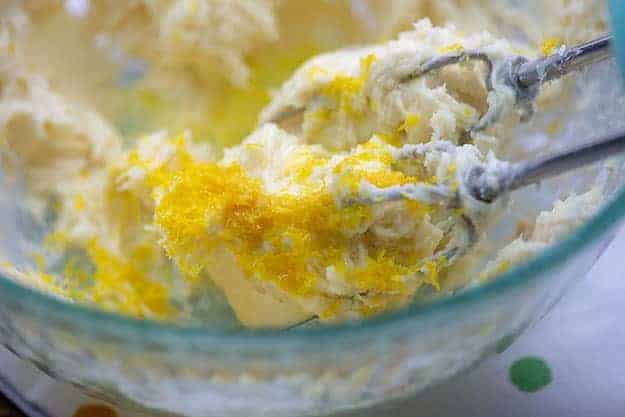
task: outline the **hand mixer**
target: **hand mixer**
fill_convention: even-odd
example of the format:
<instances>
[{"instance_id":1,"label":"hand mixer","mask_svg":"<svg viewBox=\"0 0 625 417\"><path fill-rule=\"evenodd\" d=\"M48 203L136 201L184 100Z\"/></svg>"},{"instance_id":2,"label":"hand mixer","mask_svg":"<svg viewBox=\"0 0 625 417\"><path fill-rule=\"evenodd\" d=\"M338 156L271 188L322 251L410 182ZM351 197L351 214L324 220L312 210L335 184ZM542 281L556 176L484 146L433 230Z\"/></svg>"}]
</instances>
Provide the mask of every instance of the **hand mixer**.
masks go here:
<instances>
[{"instance_id":1,"label":"hand mixer","mask_svg":"<svg viewBox=\"0 0 625 417\"><path fill-rule=\"evenodd\" d=\"M481 205L485 208L507 193L523 187L564 173L618 154L625 152L625 132L611 136L595 140L575 148L540 159L511 163L500 161L494 164L475 165L461 173L462 183L457 189L444 185L410 184L383 188L367 185L358 199L345 202L349 204L364 204L368 205L404 199L439 205L447 209L462 209L471 204ZM477 243L478 237L475 216L468 214L459 214L459 221L451 223L446 233L455 235L456 239L449 239L450 243L429 258L433 259L444 257L448 266L452 264L465 254ZM446 143L409 145L400 148L395 157L399 159L416 156L426 152L428 146L440 146L452 148L454 144ZM312 317L285 330L293 329L308 324L316 322L317 317Z\"/></svg>"},{"instance_id":2,"label":"hand mixer","mask_svg":"<svg viewBox=\"0 0 625 417\"><path fill-rule=\"evenodd\" d=\"M467 252L477 241L476 223L488 210L489 205L505 193L610 156L625 150L625 133L611 137L600 139L578 148L542 159L513 163L495 160L487 164L472 166L459 174L461 181L458 187L442 184L414 183L380 188L364 182L358 194L342 202L346 205L356 204L371 205L404 199L416 201L431 205L438 205L447 209L467 209L464 213L455 215L458 221L450 223L448 232L456 236L445 248L434 254L433 258L446 257L448 266ZM405 75L400 82L407 82L447 66L472 60L483 61L487 67L485 85L490 94L495 92L495 86L505 85L514 92L516 104L520 109L526 121L534 113L534 101L542 84L610 57L611 36L607 35L571 48L562 47L555 54L531 61L521 56L509 56L494 63L487 54L477 50L466 50L444 54L430 59ZM444 141L422 144L408 144L397 149L394 156L396 161L420 158L429 151L442 150L453 154L457 150L454 144ZM483 130L500 119L502 111L498 100L489 100L489 108L476 124L467 130L474 132Z\"/></svg>"},{"instance_id":3,"label":"hand mixer","mask_svg":"<svg viewBox=\"0 0 625 417\"><path fill-rule=\"evenodd\" d=\"M595 140L586 145L542 159L511 163L503 161L470 167L460 174L461 182L457 188L446 185L410 184L381 188L366 184L355 202L367 205L402 199L407 199L432 204L440 204L447 208L470 208L467 214L459 215L459 220L450 229L461 239L452 239L450 245L434 255L435 259L444 255L449 265L466 253L477 242L476 222L480 220L475 215L484 211L499 197L508 192L553 176L560 174L625 151L625 133L614 136ZM400 82L407 82L449 65L477 59L487 64L485 84L489 93L494 93L496 85L505 85L514 92L515 104L521 110L522 120L528 120L534 112L534 102L542 84L610 57L611 36L607 35L571 48L560 48L555 54L531 61L521 56L508 56L496 64L483 52L467 50L445 54L428 60L404 77ZM431 147L445 147L452 152L456 149L452 143L441 143L406 145L398 149L395 156L397 160L420 157ZM481 131L498 121L502 113L500 100L491 100L487 111L469 131L474 132Z\"/></svg>"},{"instance_id":4,"label":"hand mixer","mask_svg":"<svg viewBox=\"0 0 625 417\"><path fill-rule=\"evenodd\" d=\"M474 60L485 62L487 68L485 83L487 91L492 94L495 90L495 86L502 85L509 87L515 94L515 104L521 112L521 121L527 121L534 113L534 102L541 86L546 82L560 78L565 75L611 57L610 49L613 39L611 35L607 35L570 48L562 47L554 54L531 61L522 56L510 56L496 63L486 54L478 50L471 50L448 53L428 60L404 77L400 82L407 82L449 65ZM498 99L489 104L488 110L470 131L482 131L498 121L502 113L502 104Z\"/></svg>"},{"instance_id":5,"label":"hand mixer","mask_svg":"<svg viewBox=\"0 0 625 417\"><path fill-rule=\"evenodd\" d=\"M434 254L432 258L446 257L447 265L451 265L470 250L478 240L475 214L485 210L500 197L511 191L595 162L625 151L625 132L611 136L593 140L586 144L545 158L511 163L499 161L471 166L459 175L462 181L458 187L417 183L380 188L364 183L359 194L343 203L370 205L405 199L436 205L449 209L462 209L472 205L472 214L458 214L458 221L451 224L447 232L455 236L445 247ZM408 82L444 67L472 60L483 61L486 65L485 86L489 93L495 92L495 85L505 85L514 92L516 106L521 111L522 120L528 120L534 114L534 102L542 84L611 57L610 48L612 41L611 35L607 35L571 48L562 47L555 54L531 61L521 56L511 56L494 63L484 52L469 50L449 53L430 59L404 76L399 83ZM457 147L449 142L442 141L425 144L409 144L398 148L394 156L398 160L421 157L431 148L443 148L447 151L452 151ZM489 108L469 132L476 132L486 129L500 119L502 110L498 100L489 101Z\"/></svg>"}]
</instances>

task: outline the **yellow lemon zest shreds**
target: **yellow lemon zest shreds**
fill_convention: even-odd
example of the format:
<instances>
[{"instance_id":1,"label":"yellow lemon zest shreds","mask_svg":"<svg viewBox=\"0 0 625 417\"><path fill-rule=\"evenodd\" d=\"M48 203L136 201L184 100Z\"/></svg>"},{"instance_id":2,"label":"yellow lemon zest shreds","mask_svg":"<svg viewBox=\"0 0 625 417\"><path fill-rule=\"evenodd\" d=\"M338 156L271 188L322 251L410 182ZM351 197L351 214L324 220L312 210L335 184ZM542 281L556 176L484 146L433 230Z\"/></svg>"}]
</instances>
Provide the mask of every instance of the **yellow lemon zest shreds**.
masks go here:
<instances>
[{"instance_id":1,"label":"yellow lemon zest shreds","mask_svg":"<svg viewBox=\"0 0 625 417\"><path fill-rule=\"evenodd\" d=\"M53 294L63 298L70 298L70 293L62 280L58 277L50 273L43 271L37 270L35 271L23 271L21 272L29 281L34 283L35 287L47 293Z\"/></svg>"},{"instance_id":2,"label":"yellow lemon zest shreds","mask_svg":"<svg viewBox=\"0 0 625 417\"><path fill-rule=\"evenodd\" d=\"M363 85L368 81L371 75L373 65L377 62L378 58L373 54L370 54L361 60L361 73L360 78L362 81Z\"/></svg>"},{"instance_id":3,"label":"yellow lemon zest shreds","mask_svg":"<svg viewBox=\"0 0 625 417\"><path fill-rule=\"evenodd\" d=\"M63 273L69 296L74 300L93 303L105 309L132 316L159 319L166 319L174 316L175 312L170 302L169 290L166 285L151 278L150 272L154 263L154 252L160 250L155 244L135 244L133 249L123 255L113 253L93 240L87 244L78 244L84 250L92 265L89 269L82 268L78 258L70 258L66 264ZM116 214L109 233L122 235L131 233L151 221L151 213L143 207L144 202L131 191L120 191L113 180L103 191L106 210ZM43 245L60 250L72 249L75 243L60 230L47 236ZM130 151L125 162L131 167L150 168L148 161L142 161L137 151ZM111 167L108 174L114 177L120 174L121 167ZM178 140L180 149L186 149L185 145ZM153 178L158 177L158 169L154 169ZM74 201L74 209L79 210Z\"/></svg>"},{"instance_id":4,"label":"yellow lemon zest shreds","mask_svg":"<svg viewBox=\"0 0 625 417\"><path fill-rule=\"evenodd\" d=\"M173 146L173 156L169 159L165 161L161 161L158 165L150 160L143 160L136 150L130 151L127 157L127 169L138 168L144 170L146 184L150 189L154 190L168 183L174 171L183 166L190 164L194 159L188 148L189 137L186 131L173 138L166 142L166 146ZM121 172L114 172L113 175L119 175ZM123 194L116 190L113 191L116 193Z\"/></svg>"},{"instance_id":5,"label":"yellow lemon zest shreds","mask_svg":"<svg viewBox=\"0 0 625 417\"><path fill-rule=\"evenodd\" d=\"M399 133L408 133L411 129L420 125L421 119L420 115L414 113L410 113L406 115L405 120L398 126L397 131Z\"/></svg>"},{"instance_id":6,"label":"yellow lemon zest shreds","mask_svg":"<svg viewBox=\"0 0 625 417\"><path fill-rule=\"evenodd\" d=\"M358 192L363 182L380 187L387 187L395 185L400 185L416 181L416 178L406 175L400 171L392 169L394 158L388 146L378 140L371 140L358 146L352 154L347 156L339 163L334 168L334 173L340 176L341 183L349 190L353 193Z\"/></svg>"},{"instance_id":7,"label":"yellow lemon zest shreds","mask_svg":"<svg viewBox=\"0 0 625 417\"><path fill-rule=\"evenodd\" d=\"M323 165L325 159L304 149L295 159L295 177L299 182L299 193L280 192L270 193L265 190L260 180L250 177L238 163L225 166L210 162L188 162L172 173L155 210L155 222L163 234L162 244L167 252L186 274L195 275L211 264L211 251L225 245L235 256L239 265L249 278L270 282L290 294L301 296L313 295L320 277L328 266L343 264L353 252L352 242L355 234L371 221L372 212L370 207L358 205L338 206L334 195L324 181L311 181L307 179L314 167ZM372 246L365 266L352 269L338 268L347 282L363 291L384 292L400 294L406 293L405 276L418 274L423 265L413 262L418 258L400 250L391 250L385 253ZM417 180L391 169L393 158L388 146L380 141L372 140L359 147L336 166L335 171L359 186L363 180L381 187L411 182Z\"/></svg>"},{"instance_id":8,"label":"yellow lemon zest shreds","mask_svg":"<svg viewBox=\"0 0 625 417\"><path fill-rule=\"evenodd\" d=\"M114 254L94 241L88 245L87 250L90 259L94 266L94 271L92 277L92 286L84 294L99 306L106 309L135 317L164 319L173 316L173 308L170 302L170 296L168 288L162 283L151 278L144 268L141 256L130 255L126 260ZM85 279L84 272L67 270L81 281Z\"/></svg>"},{"instance_id":9,"label":"yellow lemon zest shreds","mask_svg":"<svg viewBox=\"0 0 625 417\"><path fill-rule=\"evenodd\" d=\"M425 270L426 275L425 281L432 286L435 290L440 291L441 287L440 280L440 273L447 267L448 263L447 259L442 256L438 258L439 259L426 261L423 266Z\"/></svg>"},{"instance_id":10,"label":"yellow lemon zest shreds","mask_svg":"<svg viewBox=\"0 0 625 417\"><path fill-rule=\"evenodd\" d=\"M323 320L327 320L331 319L337 315L340 312L341 308L341 301L339 300L331 300L327 301L327 306L320 314L319 312L319 317Z\"/></svg>"},{"instance_id":11,"label":"yellow lemon zest shreds","mask_svg":"<svg viewBox=\"0 0 625 417\"><path fill-rule=\"evenodd\" d=\"M560 39L553 37L549 37L551 38L546 38L542 43L541 47L540 48L541 53L543 56L547 56L553 54L559 47L563 45L563 43Z\"/></svg>"},{"instance_id":12,"label":"yellow lemon zest shreds","mask_svg":"<svg viewBox=\"0 0 625 417\"><path fill-rule=\"evenodd\" d=\"M339 74L332 79L322 90L323 94L334 99L337 103L339 110L347 114L354 116L359 115L359 112L354 109L354 100L360 93L363 84L361 82L359 78Z\"/></svg>"},{"instance_id":13,"label":"yellow lemon zest shreds","mask_svg":"<svg viewBox=\"0 0 625 417\"><path fill-rule=\"evenodd\" d=\"M467 119L470 119L476 116L477 113L475 109L472 107L468 105L464 105L463 108L462 112L463 116Z\"/></svg>"},{"instance_id":14,"label":"yellow lemon zest shreds","mask_svg":"<svg viewBox=\"0 0 625 417\"><path fill-rule=\"evenodd\" d=\"M349 271L348 277L353 276L352 280L356 281L358 289L363 292L368 291L376 293L403 293L406 287L404 280L407 275L415 274L419 271L419 267L415 265L409 266L398 263L394 256L390 256L384 251L380 251L376 256L368 257L365 264Z\"/></svg>"},{"instance_id":15,"label":"yellow lemon zest shreds","mask_svg":"<svg viewBox=\"0 0 625 417\"><path fill-rule=\"evenodd\" d=\"M437 50L441 53L451 53L453 52L460 53L464 51L464 47L462 44L458 43L454 43L447 45L440 48Z\"/></svg>"},{"instance_id":16,"label":"yellow lemon zest shreds","mask_svg":"<svg viewBox=\"0 0 625 417\"><path fill-rule=\"evenodd\" d=\"M60 278L52 274L46 272L41 269L45 267L45 260L37 259L41 255L37 254L35 255L35 266L38 270L24 269L9 261L0 261L0 267L5 270L1 271L9 276L10 276L23 280L28 284L35 288L50 294L53 294L63 298L68 298L68 292L64 283Z\"/></svg>"},{"instance_id":17,"label":"yellow lemon zest shreds","mask_svg":"<svg viewBox=\"0 0 625 417\"><path fill-rule=\"evenodd\" d=\"M86 202L84 196L80 195L76 195L74 198L74 207L76 211L80 212L84 210L86 205Z\"/></svg>"},{"instance_id":18,"label":"yellow lemon zest shreds","mask_svg":"<svg viewBox=\"0 0 625 417\"><path fill-rule=\"evenodd\" d=\"M307 254L317 250L329 252L338 236L327 236L329 231L324 231L324 221L330 224L335 204L327 189L310 190L302 196L266 194L258 180L249 178L237 164L224 167L211 163L198 163L177 173L171 188L157 205L155 217L157 223L165 233L165 246L169 254L179 262L183 270L197 272L208 261L211 250L224 243L235 254L246 273L261 279L271 279L280 287L293 293L306 293L314 275L306 263ZM319 233L317 241L311 232ZM185 254L199 254L196 258Z\"/></svg>"},{"instance_id":19,"label":"yellow lemon zest shreds","mask_svg":"<svg viewBox=\"0 0 625 417\"><path fill-rule=\"evenodd\" d=\"M377 61L377 57L371 54L361 60L360 65L360 72L359 76L350 76L340 73L336 75L332 80L321 89L322 94L335 100L338 106L338 110L354 117L362 116L362 109L355 108L355 100L361 96L363 89L370 77L373 64Z\"/></svg>"},{"instance_id":20,"label":"yellow lemon zest shreds","mask_svg":"<svg viewBox=\"0 0 625 417\"><path fill-rule=\"evenodd\" d=\"M303 147L296 150L286 168L285 173L287 175L293 175L294 180L299 183L305 182L312 174L316 168L324 166L329 161L327 156L312 152L309 147Z\"/></svg>"},{"instance_id":21,"label":"yellow lemon zest shreds","mask_svg":"<svg viewBox=\"0 0 625 417\"><path fill-rule=\"evenodd\" d=\"M35 272L44 284L45 289L55 294L62 296L67 296L67 291L62 284L61 286L57 277L49 273L44 272L40 271Z\"/></svg>"}]
</instances>

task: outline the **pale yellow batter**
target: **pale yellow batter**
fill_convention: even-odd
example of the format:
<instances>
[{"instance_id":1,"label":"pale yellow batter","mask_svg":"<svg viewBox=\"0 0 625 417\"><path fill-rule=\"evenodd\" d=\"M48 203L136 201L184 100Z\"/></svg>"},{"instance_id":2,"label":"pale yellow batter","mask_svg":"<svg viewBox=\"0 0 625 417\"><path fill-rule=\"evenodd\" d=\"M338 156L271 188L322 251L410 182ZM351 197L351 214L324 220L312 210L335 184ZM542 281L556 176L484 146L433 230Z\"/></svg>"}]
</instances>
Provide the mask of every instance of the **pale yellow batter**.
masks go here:
<instances>
[{"instance_id":1,"label":"pale yellow batter","mask_svg":"<svg viewBox=\"0 0 625 417\"><path fill-rule=\"evenodd\" d=\"M533 57L541 53L484 32L468 35L450 27L437 27L423 19L393 41L320 55L303 64L277 92L260 115L260 125L241 143L219 152L211 145L194 141L192 131L148 133L126 144L115 126L84 102L56 90L21 52L32 21L63 7L63 2L49 0L8 8L0 20L0 52L6 59L0 62L0 136L8 169L26 175L33 212L40 215L52 210L56 219L44 244L45 252L80 251L91 263L88 269L69 259L62 273L47 273L42 254L35 254L40 271L24 270L5 263L5 273L71 301L87 302L129 315L167 320L183 320L192 313L184 301L209 284L220 288L238 319L247 326L289 326L316 316L324 321L357 319L406 305L421 291L434 292L444 289L449 260L440 251L460 238L449 229L464 212L410 199L365 205L362 200L371 189L410 184L458 188L468 165L491 161L501 139L520 119L511 104L502 121L483 133L463 134L481 118L491 100L512 100L505 89L487 94L480 65L465 64L404 83L399 80L416 65L440 53L479 48L495 60L514 53ZM155 61L172 71L191 70L202 77L225 76L233 85L246 86L254 78L245 57L279 39L276 16L282 3L270 1L136 1L95 13L99 35L121 40L127 51ZM596 192L570 198L538 217L533 235L513 242L482 273L483 280L526 258L592 215L598 197ZM294 108L303 108L299 122L280 125L269 123ZM420 154L406 162L401 158L401 145L424 144ZM405 2L393 2L394 13L406 6ZM426 6L442 12L443 4ZM583 10L575 9L571 16L585 15ZM455 2L444 2L453 11Z\"/></svg>"}]
</instances>

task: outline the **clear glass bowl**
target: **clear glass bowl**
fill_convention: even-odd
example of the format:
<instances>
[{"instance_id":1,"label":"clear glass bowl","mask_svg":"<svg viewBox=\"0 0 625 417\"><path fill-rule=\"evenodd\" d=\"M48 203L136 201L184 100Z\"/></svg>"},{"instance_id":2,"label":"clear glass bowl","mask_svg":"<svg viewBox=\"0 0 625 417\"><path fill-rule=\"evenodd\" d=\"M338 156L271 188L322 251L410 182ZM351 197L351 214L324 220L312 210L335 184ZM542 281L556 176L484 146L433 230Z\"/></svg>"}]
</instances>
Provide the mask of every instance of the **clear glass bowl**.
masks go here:
<instances>
[{"instance_id":1,"label":"clear glass bowl","mask_svg":"<svg viewBox=\"0 0 625 417\"><path fill-rule=\"evenodd\" d=\"M625 214L625 176L620 171L609 188L614 194L606 205L589 221L569 236L530 261L507 272L491 282L424 305L414 305L404 310L360 323L286 331L231 331L202 327L185 327L132 319L78 305L68 304L0 277L0 342L20 357L34 364L52 377L71 382L94 396L108 400L126 409L150 410L196 417L250 415L285 416L326 414L342 409L363 407L391 399L408 396L451 377L512 342L523 330L542 317L560 298L568 287L587 272L613 238L619 221ZM556 143L571 144L625 125L624 97L615 64L606 63L578 77L578 88L571 99L575 104ZM5 251L20 251L12 244L31 231L8 202L17 192L5 184L2 190L0 245ZM525 192L553 200L562 191L573 190L583 180L591 181L596 175L596 168L577 172L574 181L565 179L547 183L539 190ZM530 137L532 129L541 129L539 120L518 132L519 137Z\"/></svg>"}]
</instances>

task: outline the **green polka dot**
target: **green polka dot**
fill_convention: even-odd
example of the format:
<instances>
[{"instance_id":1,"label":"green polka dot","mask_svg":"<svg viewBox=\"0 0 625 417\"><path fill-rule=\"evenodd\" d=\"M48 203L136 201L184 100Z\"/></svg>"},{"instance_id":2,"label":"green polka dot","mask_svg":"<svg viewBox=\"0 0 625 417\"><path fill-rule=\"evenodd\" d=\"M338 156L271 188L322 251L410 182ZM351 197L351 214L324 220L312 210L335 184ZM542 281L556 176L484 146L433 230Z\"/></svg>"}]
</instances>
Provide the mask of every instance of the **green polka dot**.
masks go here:
<instances>
[{"instance_id":1,"label":"green polka dot","mask_svg":"<svg viewBox=\"0 0 625 417\"><path fill-rule=\"evenodd\" d=\"M538 391L550 384L552 380L552 374L548 365L543 359L536 357L524 357L514 362L510 367L509 372L509 376L511 383L521 391L530 393Z\"/></svg>"}]
</instances>

